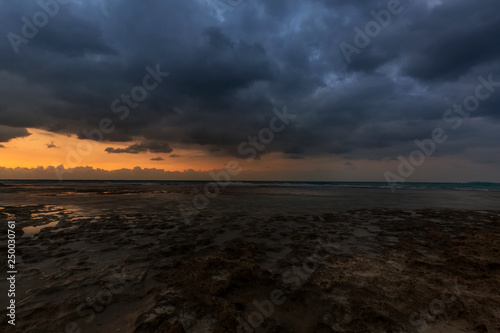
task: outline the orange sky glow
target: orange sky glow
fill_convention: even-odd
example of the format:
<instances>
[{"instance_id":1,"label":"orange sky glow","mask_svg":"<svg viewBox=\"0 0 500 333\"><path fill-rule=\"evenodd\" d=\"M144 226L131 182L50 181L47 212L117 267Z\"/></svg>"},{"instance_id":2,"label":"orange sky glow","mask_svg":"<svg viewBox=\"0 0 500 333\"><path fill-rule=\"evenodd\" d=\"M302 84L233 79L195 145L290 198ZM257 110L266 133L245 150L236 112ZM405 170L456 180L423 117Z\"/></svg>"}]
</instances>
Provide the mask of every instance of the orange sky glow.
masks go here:
<instances>
[{"instance_id":1,"label":"orange sky glow","mask_svg":"<svg viewBox=\"0 0 500 333\"><path fill-rule=\"evenodd\" d=\"M229 161L236 160L243 171L239 179L254 180L315 180L346 181L384 181L383 174L385 170L393 170L397 168L397 161L352 160L348 161L339 157L310 157L302 159L289 159L278 153L265 154L260 160L249 161L227 156L213 156L201 149L187 149L183 147L174 147L174 152L168 153L111 154L104 151L107 147L126 148L135 142L98 142L79 139L74 135L69 136L50 132L41 129L29 128L29 136L13 139L1 145L5 147L0 149L0 178L7 179L25 178L27 173L21 173L11 169L22 168L32 169L29 178L47 178L47 173L41 173L33 168L64 165L64 168L86 167L110 171L115 170L140 168L153 170L127 176L133 179L140 179L149 174L148 179L159 177L163 179L205 179L207 171L224 169ZM464 173L464 162L448 158L432 158L416 172L410 181L431 181L474 180L474 175ZM67 173L68 179L89 178L95 177L96 173L87 175L80 173L73 174ZM488 169L495 166L484 166L484 172L493 172ZM158 162L150 159L158 157L164 158ZM168 172L178 172L176 176ZM427 177L429 173L433 174L432 178ZM55 178L51 173L49 178Z\"/></svg>"}]
</instances>

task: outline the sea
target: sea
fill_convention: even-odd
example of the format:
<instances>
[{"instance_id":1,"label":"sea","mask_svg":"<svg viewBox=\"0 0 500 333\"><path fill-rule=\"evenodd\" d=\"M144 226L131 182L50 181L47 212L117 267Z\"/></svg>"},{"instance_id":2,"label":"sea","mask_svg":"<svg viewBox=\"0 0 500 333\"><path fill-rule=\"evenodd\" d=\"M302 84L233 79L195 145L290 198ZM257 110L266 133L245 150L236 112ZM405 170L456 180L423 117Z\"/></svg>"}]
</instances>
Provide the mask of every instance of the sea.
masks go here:
<instances>
[{"instance_id":1,"label":"sea","mask_svg":"<svg viewBox=\"0 0 500 333\"><path fill-rule=\"evenodd\" d=\"M0 184L9 185L72 186L97 186L130 185L145 185L149 186L160 185L188 185L200 186L214 181L180 181L158 180L66 180L62 181L54 180L12 180L0 180ZM282 187L286 188L301 187L347 188L360 188L387 189L392 188L385 182L342 182L320 181L233 181L227 185L234 186L243 187L247 186L252 187ZM475 191L500 192L500 183L484 182L467 182L461 183L457 182L453 183L443 182L404 182L392 186L396 189L421 190Z\"/></svg>"}]
</instances>

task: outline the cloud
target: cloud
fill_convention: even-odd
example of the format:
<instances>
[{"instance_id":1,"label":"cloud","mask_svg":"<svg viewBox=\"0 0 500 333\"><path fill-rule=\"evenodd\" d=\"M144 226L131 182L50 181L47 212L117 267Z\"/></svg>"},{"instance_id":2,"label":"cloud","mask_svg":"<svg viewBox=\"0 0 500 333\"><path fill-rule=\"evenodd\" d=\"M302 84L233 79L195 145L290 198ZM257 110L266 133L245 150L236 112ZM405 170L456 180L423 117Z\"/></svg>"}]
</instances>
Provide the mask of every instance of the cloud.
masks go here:
<instances>
[{"instance_id":1,"label":"cloud","mask_svg":"<svg viewBox=\"0 0 500 333\"><path fill-rule=\"evenodd\" d=\"M148 150L146 146L142 144L135 144L125 148L115 148L109 147L104 150L109 153L119 154L124 153L131 154L146 153Z\"/></svg>"},{"instance_id":2,"label":"cloud","mask_svg":"<svg viewBox=\"0 0 500 333\"><path fill-rule=\"evenodd\" d=\"M181 156L177 154L172 154L168 157L173 158L180 158Z\"/></svg>"},{"instance_id":3,"label":"cloud","mask_svg":"<svg viewBox=\"0 0 500 333\"><path fill-rule=\"evenodd\" d=\"M150 142L148 143L142 143L134 144L126 148L117 148L109 147L104 150L107 152L116 154L121 153L134 154L150 152L153 153L169 153L174 150L166 143L162 142Z\"/></svg>"},{"instance_id":4,"label":"cloud","mask_svg":"<svg viewBox=\"0 0 500 333\"><path fill-rule=\"evenodd\" d=\"M54 146L54 141L50 141L52 142L50 144L46 144L47 146L47 148L60 148L58 147L55 145Z\"/></svg>"},{"instance_id":5,"label":"cloud","mask_svg":"<svg viewBox=\"0 0 500 333\"><path fill-rule=\"evenodd\" d=\"M0 40L0 124L0 142L28 135L26 128L38 128L85 138L81 131L95 131L104 117L111 119L116 129L102 138L107 141L126 142L136 139L142 142L123 148L107 147L107 153L171 153L173 145L205 150L207 154L238 156L237 147L244 140L269 124L273 107L286 105L297 118L267 146L263 153L278 153L291 157L340 156L376 159L393 158L411 151L415 139L428 137L435 126L449 126L441 121L444 111L474 91L478 76L492 74L495 81L500 81L500 1L444 0L430 7L427 1L402 1L404 8L359 54L353 54L351 64L346 62L339 47L341 42L354 43L354 27L363 27L373 18L369 12L387 8L386 0L362 1L334 0L248 1L226 14L224 23L212 15L203 1L159 1L153 2L100 0L98 7L93 1L79 1L62 7L57 16L15 54L7 37ZM486 135L497 128L500 121L500 88L467 120L472 126L462 128L440 149L439 154L461 154L478 144L487 149L500 139L498 134ZM131 110L123 121L111 108L112 102L130 94L133 87L142 85L146 67L157 65L171 74ZM20 33L22 16L31 17L39 8L36 2L22 1L0 2L0 20L3 30ZM160 143L156 149L147 142ZM472 134L477 136L470 140L463 140Z\"/></svg>"},{"instance_id":6,"label":"cloud","mask_svg":"<svg viewBox=\"0 0 500 333\"><path fill-rule=\"evenodd\" d=\"M304 159L304 157L300 155L295 155L291 154L293 155L285 155L285 158L298 160L303 159Z\"/></svg>"},{"instance_id":7,"label":"cloud","mask_svg":"<svg viewBox=\"0 0 500 333\"><path fill-rule=\"evenodd\" d=\"M63 175L65 180L74 179L93 179L97 180L106 179L133 179L156 180L187 180L191 179L196 180L210 180L209 172L196 171L191 169L182 171L166 171L162 169L152 168L147 168L135 167L131 169L124 168L113 170L105 170L88 166L77 167L73 168L64 168L62 165L57 167L51 166L45 167L41 166L33 168L26 168L18 167L14 168L0 167L0 179L53 179L57 180L57 174Z\"/></svg>"},{"instance_id":8,"label":"cloud","mask_svg":"<svg viewBox=\"0 0 500 333\"><path fill-rule=\"evenodd\" d=\"M163 161L164 159L162 157L158 156L159 157L152 158L149 160L154 161Z\"/></svg>"},{"instance_id":9,"label":"cloud","mask_svg":"<svg viewBox=\"0 0 500 333\"><path fill-rule=\"evenodd\" d=\"M7 142L15 138L20 138L29 136L32 133L29 133L27 129L23 128L19 128L2 125L0 125L0 142Z\"/></svg>"},{"instance_id":10,"label":"cloud","mask_svg":"<svg viewBox=\"0 0 500 333\"><path fill-rule=\"evenodd\" d=\"M2 144L0 144L0 148L4 148L6 147Z\"/></svg>"},{"instance_id":11,"label":"cloud","mask_svg":"<svg viewBox=\"0 0 500 333\"><path fill-rule=\"evenodd\" d=\"M188 180L213 181L211 175L216 174L223 170L198 171L191 169L180 171L168 171L156 168L143 168L139 167L108 170L86 166L65 169L62 165L55 167L51 166L45 167L40 166L32 168L18 167L14 168L0 167L0 179L31 179L35 180L46 179L58 180L58 174L63 176L64 180L161 180L171 181L176 180ZM453 158L434 165L430 168L437 168L439 172L431 177L419 177L414 181L453 181L458 179L462 181L477 181L478 173L483 175L483 181L500 182L497 164L491 164L489 160L473 169L465 170L461 164L467 165L467 163ZM315 169L312 175L310 171L294 170L270 170L262 171L243 170L239 175L231 177L231 181L265 180L270 181L289 181L293 180L314 181L339 181L339 171L332 173L331 169ZM345 175L356 173L348 179L354 181L359 180L357 169L351 167L344 170ZM385 166L381 165L378 169L369 171L373 173L383 172ZM366 165L366 161L357 161L356 165Z\"/></svg>"}]
</instances>

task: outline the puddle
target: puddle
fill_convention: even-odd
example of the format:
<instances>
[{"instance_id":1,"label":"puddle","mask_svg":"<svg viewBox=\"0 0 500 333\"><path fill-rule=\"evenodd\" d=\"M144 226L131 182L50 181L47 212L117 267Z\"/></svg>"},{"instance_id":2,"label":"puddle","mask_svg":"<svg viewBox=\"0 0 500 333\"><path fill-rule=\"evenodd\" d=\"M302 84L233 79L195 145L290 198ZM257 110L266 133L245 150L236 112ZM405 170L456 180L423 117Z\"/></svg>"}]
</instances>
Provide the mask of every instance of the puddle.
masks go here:
<instances>
[{"instance_id":1,"label":"puddle","mask_svg":"<svg viewBox=\"0 0 500 333\"><path fill-rule=\"evenodd\" d=\"M22 229L24 233L22 237L24 238L31 237L38 233L43 229L49 227L55 227L58 223L58 221L55 221L50 223L42 225L31 227L26 227Z\"/></svg>"}]
</instances>

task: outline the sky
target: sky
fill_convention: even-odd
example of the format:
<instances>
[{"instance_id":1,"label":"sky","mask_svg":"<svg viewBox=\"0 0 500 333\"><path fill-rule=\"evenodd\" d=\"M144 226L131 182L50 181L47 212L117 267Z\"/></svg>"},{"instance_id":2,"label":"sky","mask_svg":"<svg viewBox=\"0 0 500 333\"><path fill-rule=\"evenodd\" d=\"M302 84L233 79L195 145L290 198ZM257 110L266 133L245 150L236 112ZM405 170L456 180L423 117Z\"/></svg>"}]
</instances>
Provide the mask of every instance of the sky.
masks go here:
<instances>
[{"instance_id":1,"label":"sky","mask_svg":"<svg viewBox=\"0 0 500 333\"><path fill-rule=\"evenodd\" d=\"M233 179L266 180L385 181L483 181L500 182L500 2L496 0L385 0L270 0L161 0L151 1L115 0L48 0L36 1L0 0L0 179L206 179L211 171L222 170L235 161L243 171Z\"/></svg>"}]
</instances>

